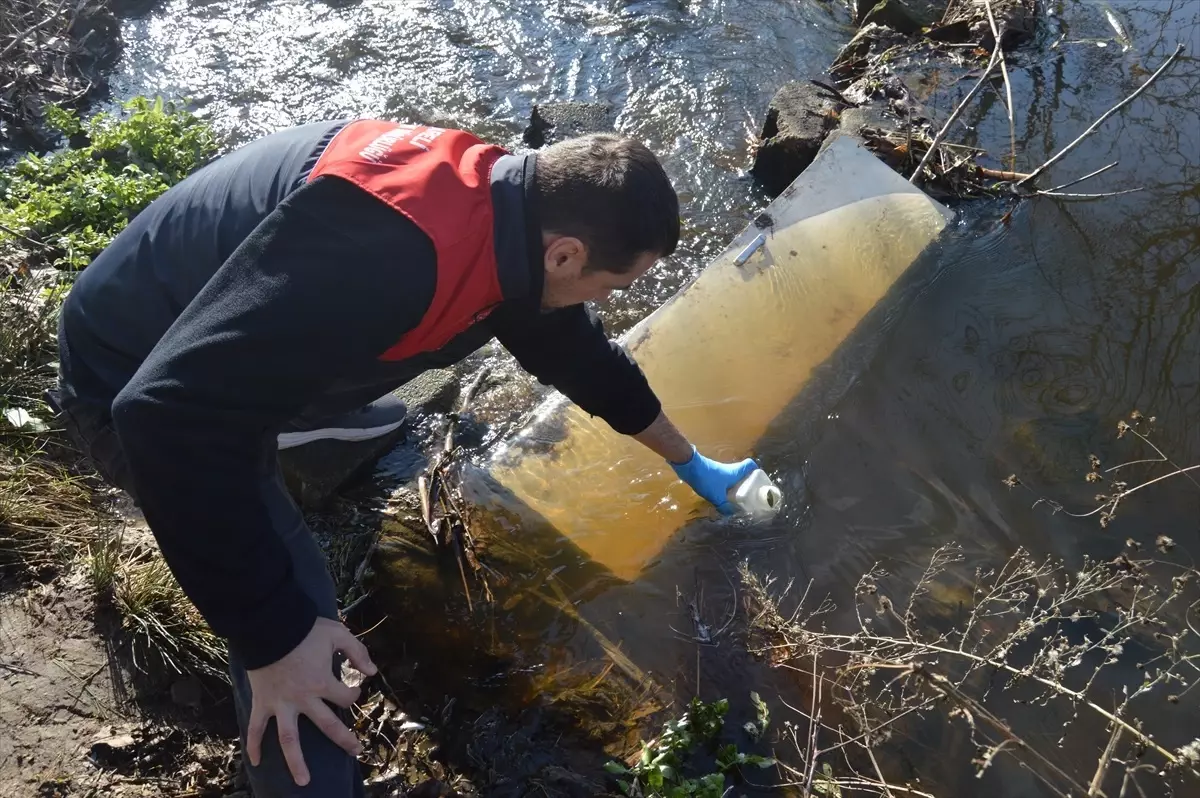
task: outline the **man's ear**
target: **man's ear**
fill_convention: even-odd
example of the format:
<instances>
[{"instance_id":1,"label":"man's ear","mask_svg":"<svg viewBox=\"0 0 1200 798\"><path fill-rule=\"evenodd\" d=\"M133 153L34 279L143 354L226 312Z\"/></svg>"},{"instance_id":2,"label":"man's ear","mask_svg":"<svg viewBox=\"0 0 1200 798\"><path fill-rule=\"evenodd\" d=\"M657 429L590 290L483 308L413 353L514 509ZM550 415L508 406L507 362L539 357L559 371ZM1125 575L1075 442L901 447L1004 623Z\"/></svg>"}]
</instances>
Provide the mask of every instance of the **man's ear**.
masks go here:
<instances>
[{"instance_id":1,"label":"man's ear","mask_svg":"<svg viewBox=\"0 0 1200 798\"><path fill-rule=\"evenodd\" d=\"M585 245L580 239L570 236L558 236L551 234L543 234L544 248L544 267L547 272L558 277L575 277L581 273L587 261L587 250Z\"/></svg>"}]
</instances>

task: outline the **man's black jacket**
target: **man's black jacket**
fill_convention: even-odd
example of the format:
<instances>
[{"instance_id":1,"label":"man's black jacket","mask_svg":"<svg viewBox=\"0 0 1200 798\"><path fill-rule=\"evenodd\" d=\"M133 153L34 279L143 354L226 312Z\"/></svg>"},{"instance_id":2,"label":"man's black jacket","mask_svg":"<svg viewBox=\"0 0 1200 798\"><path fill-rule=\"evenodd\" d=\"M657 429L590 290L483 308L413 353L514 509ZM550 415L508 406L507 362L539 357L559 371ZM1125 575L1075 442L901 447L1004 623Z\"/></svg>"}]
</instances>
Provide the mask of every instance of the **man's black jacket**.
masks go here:
<instances>
[{"instance_id":1,"label":"man's black jacket","mask_svg":"<svg viewBox=\"0 0 1200 798\"><path fill-rule=\"evenodd\" d=\"M641 371L620 347L608 340L597 318L582 306L541 312L542 252L534 180L536 156L505 155L496 165L492 182L497 254L505 300L492 314L437 351L392 363L377 358L419 323L433 295L437 265L431 241L413 223L361 189L337 178L304 179L340 122L296 127L258 140L206 166L156 200L83 272L65 302L59 332L64 404L80 403L108 409L126 454L140 505L181 585L216 632L235 642L249 669L274 662L302 640L315 619L314 606L293 579L288 556L270 526L261 485L275 471L274 437L286 422L305 413L347 411L372 401L427 369L457 362L494 337L533 375L624 434L641 432L661 410Z\"/></svg>"}]
</instances>

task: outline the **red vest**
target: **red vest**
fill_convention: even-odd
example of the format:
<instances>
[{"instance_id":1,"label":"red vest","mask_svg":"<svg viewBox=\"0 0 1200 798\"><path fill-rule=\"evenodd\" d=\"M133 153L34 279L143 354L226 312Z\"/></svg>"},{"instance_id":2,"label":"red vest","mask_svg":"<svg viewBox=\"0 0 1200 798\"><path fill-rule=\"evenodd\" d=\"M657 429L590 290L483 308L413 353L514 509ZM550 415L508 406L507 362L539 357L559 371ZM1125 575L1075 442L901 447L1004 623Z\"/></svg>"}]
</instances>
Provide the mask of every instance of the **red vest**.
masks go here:
<instances>
[{"instance_id":1,"label":"red vest","mask_svg":"<svg viewBox=\"0 0 1200 798\"><path fill-rule=\"evenodd\" d=\"M492 167L506 151L462 131L373 120L353 121L336 134L310 173L309 182L322 175L334 175L358 185L412 220L432 240L437 260L437 278L433 300L419 324L379 357L383 360L398 360L440 348L475 322L482 320L503 297L498 277L493 238L493 216L490 182Z\"/></svg>"}]
</instances>

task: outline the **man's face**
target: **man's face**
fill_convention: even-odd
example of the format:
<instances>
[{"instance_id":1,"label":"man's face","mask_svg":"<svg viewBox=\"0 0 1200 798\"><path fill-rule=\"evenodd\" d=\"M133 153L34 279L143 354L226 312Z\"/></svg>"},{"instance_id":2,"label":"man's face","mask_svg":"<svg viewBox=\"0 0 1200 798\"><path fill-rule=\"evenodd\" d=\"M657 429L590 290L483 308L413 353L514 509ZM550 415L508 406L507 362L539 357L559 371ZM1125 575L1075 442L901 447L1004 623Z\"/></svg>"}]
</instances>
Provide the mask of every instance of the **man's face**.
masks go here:
<instances>
[{"instance_id":1,"label":"man's face","mask_svg":"<svg viewBox=\"0 0 1200 798\"><path fill-rule=\"evenodd\" d=\"M545 235L543 239L545 275L541 305L543 309L561 308L590 301L599 301L607 298L613 290L626 290L657 263L658 257L655 253L647 252L639 255L632 269L621 274L601 270L587 271L587 251L583 243L577 238Z\"/></svg>"}]
</instances>

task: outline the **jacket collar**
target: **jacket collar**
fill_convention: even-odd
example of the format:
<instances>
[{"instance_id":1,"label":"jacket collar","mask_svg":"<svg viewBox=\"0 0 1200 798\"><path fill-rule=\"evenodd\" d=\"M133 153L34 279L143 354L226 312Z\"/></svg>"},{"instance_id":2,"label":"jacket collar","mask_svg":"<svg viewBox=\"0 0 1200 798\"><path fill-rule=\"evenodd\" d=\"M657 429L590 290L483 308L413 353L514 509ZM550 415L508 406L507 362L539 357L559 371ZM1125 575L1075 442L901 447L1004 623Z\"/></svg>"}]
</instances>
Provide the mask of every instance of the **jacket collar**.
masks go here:
<instances>
[{"instance_id":1,"label":"jacket collar","mask_svg":"<svg viewBox=\"0 0 1200 798\"><path fill-rule=\"evenodd\" d=\"M501 290L505 300L527 300L540 307L544 276L541 226L537 210L538 202L535 179L536 154L522 155L509 155L500 156L494 165L491 174L491 193L493 209L494 247Z\"/></svg>"}]
</instances>

